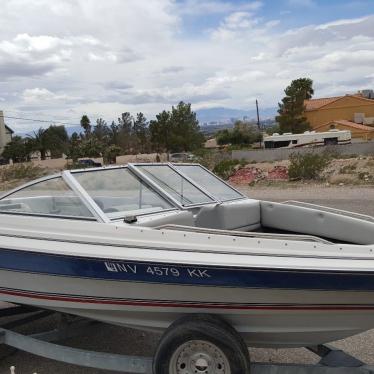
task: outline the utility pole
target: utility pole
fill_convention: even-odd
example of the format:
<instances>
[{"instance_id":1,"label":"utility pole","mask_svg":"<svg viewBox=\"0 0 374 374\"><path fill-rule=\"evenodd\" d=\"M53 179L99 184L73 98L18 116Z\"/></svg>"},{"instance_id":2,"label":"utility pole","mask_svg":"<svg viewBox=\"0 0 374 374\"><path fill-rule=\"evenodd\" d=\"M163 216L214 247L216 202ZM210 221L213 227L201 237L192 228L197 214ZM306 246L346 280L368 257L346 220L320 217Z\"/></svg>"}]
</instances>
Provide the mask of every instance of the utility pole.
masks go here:
<instances>
[{"instance_id":1,"label":"utility pole","mask_svg":"<svg viewBox=\"0 0 374 374\"><path fill-rule=\"evenodd\" d=\"M258 129L261 135L261 139L262 139L262 135L260 122L259 111L258 105L258 101L256 98L256 105L257 117L257 121ZM262 149L262 140L260 140L260 146Z\"/></svg>"}]
</instances>

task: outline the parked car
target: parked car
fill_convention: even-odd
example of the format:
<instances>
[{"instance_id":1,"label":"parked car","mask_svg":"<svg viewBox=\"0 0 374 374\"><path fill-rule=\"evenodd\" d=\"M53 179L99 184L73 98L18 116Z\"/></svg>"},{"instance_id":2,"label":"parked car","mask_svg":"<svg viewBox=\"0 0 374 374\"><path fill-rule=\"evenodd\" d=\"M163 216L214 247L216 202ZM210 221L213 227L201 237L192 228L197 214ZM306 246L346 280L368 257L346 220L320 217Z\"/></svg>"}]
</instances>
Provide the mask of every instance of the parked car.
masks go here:
<instances>
[{"instance_id":1,"label":"parked car","mask_svg":"<svg viewBox=\"0 0 374 374\"><path fill-rule=\"evenodd\" d=\"M78 164L84 167L100 167L103 165L99 162L95 162L94 160L90 159L80 159L82 160L78 160Z\"/></svg>"},{"instance_id":2,"label":"parked car","mask_svg":"<svg viewBox=\"0 0 374 374\"><path fill-rule=\"evenodd\" d=\"M184 152L185 153L174 153L170 154L170 161L173 162L190 162L194 160L194 156L193 154Z\"/></svg>"}]
</instances>

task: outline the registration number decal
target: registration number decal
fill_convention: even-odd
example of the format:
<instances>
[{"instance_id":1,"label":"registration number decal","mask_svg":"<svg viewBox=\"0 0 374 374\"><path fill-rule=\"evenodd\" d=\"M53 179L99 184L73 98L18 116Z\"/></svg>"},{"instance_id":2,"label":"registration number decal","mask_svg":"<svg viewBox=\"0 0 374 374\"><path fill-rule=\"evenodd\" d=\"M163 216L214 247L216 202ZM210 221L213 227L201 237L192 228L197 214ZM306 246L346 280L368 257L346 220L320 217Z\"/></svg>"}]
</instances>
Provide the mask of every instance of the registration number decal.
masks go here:
<instances>
[{"instance_id":1,"label":"registration number decal","mask_svg":"<svg viewBox=\"0 0 374 374\"><path fill-rule=\"evenodd\" d=\"M180 277L199 278L210 278L212 277L208 270L208 269L189 267L184 268L180 267L175 267L155 265L142 265L132 264L121 262L105 262L104 264L106 269L108 272L133 274L142 275L147 275L153 277L165 277L169 278L172 277L176 278Z\"/></svg>"}]
</instances>

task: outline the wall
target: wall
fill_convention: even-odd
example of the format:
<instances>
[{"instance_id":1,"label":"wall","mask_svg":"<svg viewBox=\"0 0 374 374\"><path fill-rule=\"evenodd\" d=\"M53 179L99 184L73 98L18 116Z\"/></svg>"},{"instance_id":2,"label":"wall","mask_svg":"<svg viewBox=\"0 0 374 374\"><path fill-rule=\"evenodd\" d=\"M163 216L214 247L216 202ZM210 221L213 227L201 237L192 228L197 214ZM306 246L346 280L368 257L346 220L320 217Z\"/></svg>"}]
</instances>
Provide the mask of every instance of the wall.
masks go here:
<instances>
[{"instance_id":1,"label":"wall","mask_svg":"<svg viewBox=\"0 0 374 374\"><path fill-rule=\"evenodd\" d=\"M153 153L149 154L128 155L118 156L116 159L116 164L126 164L130 162L156 162L157 153ZM45 168L51 169L60 170L66 169L68 163L72 163L72 160L67 160L64 158L57 159L37 160L30 161L36 166L39 166ZM160 161L165 162L167 161L167 154L160 154ZM104 165L103 158L89 158L91 159ZM0 168L8 165L0 165ZM87 159L86 157L82 159Z\"/></svg>"},{"instance_id":2,"label":"wall","mask_svg":"<svg viewBox=\"0 0 374 374\"><path fill-rule=\"evenodd\" d=\"M248 161L253 161L260 162L284 160L288 159L291 154L296 152L301 153L307 153L313 151L313 152L322 153L327 150L337 153L341 155L374 155L374 141L369 142L361 143L354 143L346 145L340 145L324 147L310 148L286 149L259 150L247 151L232 151L232 159L244 159Z\"/></svg>"},{"instance_id":3,"label":"wall","mask_svg":"<svg viewBox=\"0 0 374 374\"><path fill-rule=\"evenodd\" d=\"M7 144L11 142L12 140L12 133L6 129L5 139L5 143Z\"/></svg>"},{"instance_id":4,"label":"wall","mask_svg":"<svg viewBox=\"0 0 374 374\"><path fill-rule=\"evenodd\" d=\"M317 110L309 111L303 113L313 128L331 121L343 119L353 121L354 113L365 113L365 117L374 117L374 100L363 100L359 98L351 97L345 97L326 106Z\"/></svg>"},{"instance_id":5,"label":"wall","mask_svg":"<svg viewBox=\"0 0 374 374\"><path fill-rule=\"evenodd\" d=\"M31 161L34 166L39 166L45 168L51 169L62 170L66 168L67 164L67 160L63 158L59 158L59 159L36 160Z\"/></svg>"},{"instance_id":6,"label":"wall","mask_svg":"<svg viewBox=\"0 0 374 374\"><path fill-rule=\"evenodd\" d=\"M118 156L116 159L116 164L124 164L134 162L156 162L157 154L158 153L154 153L150 154L144 154L130 155L126 155ZM167 160L167 155L165 154L159 154L160 160L162 162L166 162Z\"/></svg>"},{"instance_id":7,"label":"wall","mask_svg":"<svg viewBox=\"0 0 374 374\"><path fill-rule=\"evenodd\" d=\"M7 138L5 126L4 117L3 111L0 111L0 154L2 153L4 148L7 143Z\"/></svg>"}]
</instances>

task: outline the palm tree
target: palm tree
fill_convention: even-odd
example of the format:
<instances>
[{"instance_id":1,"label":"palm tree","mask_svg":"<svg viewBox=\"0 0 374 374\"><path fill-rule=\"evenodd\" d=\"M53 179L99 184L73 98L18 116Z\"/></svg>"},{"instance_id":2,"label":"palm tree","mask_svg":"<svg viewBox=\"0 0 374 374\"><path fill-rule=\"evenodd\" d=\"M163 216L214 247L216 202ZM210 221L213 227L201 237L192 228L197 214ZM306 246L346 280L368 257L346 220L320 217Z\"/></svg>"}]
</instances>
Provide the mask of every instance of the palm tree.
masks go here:
<instances>
[{"instance_id":1,"label":"palm tree","mask_svg":"<svg viewBox=\"0 0 374 374\"><path fill-rule=\"evenodd\" d=\"M28 138L31 145L32 150L37 151L41 152L40 153L41 160L45 160L46 158L47 151L49 151L48 139L47 134L47 130L42 128L37 129L39 130L33 132L33 134L28 134L27 137Z\"/></svg>"}]
</instances>

